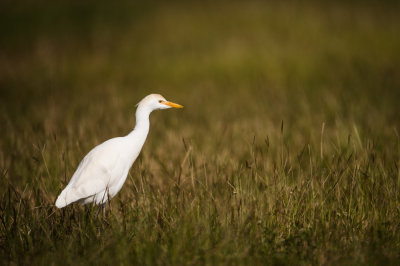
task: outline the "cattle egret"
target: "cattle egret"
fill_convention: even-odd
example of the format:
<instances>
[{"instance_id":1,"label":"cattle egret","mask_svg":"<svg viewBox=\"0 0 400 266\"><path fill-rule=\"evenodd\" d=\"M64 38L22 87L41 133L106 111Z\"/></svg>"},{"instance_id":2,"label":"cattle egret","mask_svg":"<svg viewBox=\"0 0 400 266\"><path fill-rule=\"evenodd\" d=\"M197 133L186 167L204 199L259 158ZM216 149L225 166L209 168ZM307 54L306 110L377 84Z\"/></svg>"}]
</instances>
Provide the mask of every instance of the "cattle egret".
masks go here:
<instances>
[{"instance_id":1,"label":"cattle egret","mask_svg":"<svg viewBox=\"0 0 400 266\"><path fill-rule=\"evenodd\" d=\"M114 197L121 189L126 179L130 169L140 152L148 134L150 125L149 116L152 111L160 109L175 108L184 108L181 105L168 101L162 96L158 94L152 94L147 96L138 103L136 113L136 124L134 130L130 132L127 136L112 138L95 147L83 158L68 184L58 197L55 204L57 208L62 208L72 203L77 202L83 205L90 203L97 205L101 205L104 214L106 202Z\"/></svg>"}]
</instances>

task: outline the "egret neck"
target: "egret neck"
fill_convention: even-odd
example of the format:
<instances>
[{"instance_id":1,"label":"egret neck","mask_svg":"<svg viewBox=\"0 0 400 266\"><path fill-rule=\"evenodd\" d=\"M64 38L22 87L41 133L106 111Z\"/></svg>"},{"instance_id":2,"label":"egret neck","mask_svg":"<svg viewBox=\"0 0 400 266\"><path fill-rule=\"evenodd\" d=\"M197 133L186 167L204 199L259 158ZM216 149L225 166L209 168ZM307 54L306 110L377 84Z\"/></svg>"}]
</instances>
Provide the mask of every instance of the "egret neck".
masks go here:
<instances>
[{"instance_id":1,"label":"egret neck","mask_svg":"<svg viewBox=\"0 0 400 266\"><path fill-rule=\"evenodd\" d=\"M137 147L142 147L147 137L149 131L150 123L149 118L150 114L153 110L147 106L141 105L139 105L136 111L135 118L136 116L136 124L133 130L128 136L130 139L134 140L136 148Z\"/></svg>"}]
</instances>

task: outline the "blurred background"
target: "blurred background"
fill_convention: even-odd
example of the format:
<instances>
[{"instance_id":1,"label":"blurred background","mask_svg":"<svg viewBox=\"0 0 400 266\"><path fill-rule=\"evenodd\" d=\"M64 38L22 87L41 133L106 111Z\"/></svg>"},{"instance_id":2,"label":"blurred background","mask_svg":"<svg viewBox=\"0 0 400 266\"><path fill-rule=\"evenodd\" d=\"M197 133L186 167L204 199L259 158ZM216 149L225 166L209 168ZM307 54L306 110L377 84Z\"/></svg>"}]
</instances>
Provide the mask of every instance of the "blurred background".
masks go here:
<instances>
[{"instance_id":1,"label":"blurred background","mask_svg":"<svg viewBox=\"0 0 400 266\"><path fill-rule=\"evenodd\" d=\"M82 157L94 146L109 138L127 134L133 129L135 106L143 97L151 93L160 93L167 99L185 106L183 110L156 112L151 116L151 130L146 144L133 172L146 171L152 176L150 184L167 192L189 145L194 149L191 167L197 171L225 171L247 167L254 143L271 147L263 174L272 177L277 161L284 165L284 155L294 160L305 148L322 158L340 152L342 147L352 144L354 153L372 145L383 163L380 169L393 169L399 157L400 87L400 9L397 1L123 1L0 1L0 119L1 129L0 148L1 190L5 191L12 186L22 193L27 185L41 184L43 191L32 205L50 204L69 179Z\"/></svg>"},{"instance_id":2,"label":"blurred background","mask_svg":"<svg viewBox=\"0 0 400 266\"><path fill-rule=\"evenodd\" d=\"M179 117L186 125L202 130L224 120L230 124L238 123L242 120L272 123L287 121L307 120L306 126L320 125L324 121L332 125L341 120L361 123L368 129L390 127L398 122L400 34L397 1L366 2L362 1L314 1L224 1L218 2L174 1L167 3L160 1L140 2L123 0L113 4L106 1L86 1L82 3L66 1L2 1L0 15L1 34L0 75L2 120L10 118L11 126L26 128L29 124L40 128L55 125L50 131L62 132L81 123L80 119L98 120L99 133L121 126L111 133L121 132L123 126L111 122L123 116L131 127L135 103L151 92L159 92L167 98L188 106ZM197 122L204 127L196 127Z\"/></svg>"},{"instance_id":3,"label":"blurred background","mask_svg":"<svg viewBox=\"0 0 400 266\"><path fill-rule=\"evenodd\" d=\"M256 138L263 142L267 138L276 144L284 124L287 146L300 151L307 144L318 149L322 124L324 124L327 141L338 146L346 144L350 135L373 139L378 147L386 147L389 139L398 134L400 108L398 102L400 98L400 29L398 1L323 1L209 1L201 2L191 1L151 2L122 1L111 3L107 1L25 1L21 2L3 1L0 10L0 102L2 131L1 154L2 170L6 168L15 181L25 175L25 168L33 163L31 157L40 158L39 152L52 138L61 151L79 151L71 159L72 169L90 148L108 138L127 134L134 126L135 104L148 94L156 92L187 107L181 112L162 112L151 115L153 123L145 155L154 156L155 151L175 148L178 154L184 150L181 139L185 138L207 159L229 154L234 163L248 156L248 144ZM48 154L50 161L56 154Z\"/></svg>"},{"instance_id":4,"label":"blurred background","mask_svg":"<svg viewBox=\"0 0 400 266\"><path fill-rule=\"evenodd\" d=\"M72 159L72 169L90 148L108 138L127 134L134 126L135 104L148 94L156 92L187 107L181 112L161 112L152 115L153 124L144 154L150 155L162 150L173 148L183 153L182 137L186 139L207 159L229 154L233 162L239 161L248 155L248 145L256 137L262 142L267 138L276 143L284 125L287 146L300 150L307 144L318 149L322 124L328 141L338 146L347 143L349 135L373 139L378 147L386 147L390 138L398 136L400 87L400 27L397 1L370 2L360 1L245 1L198 2L194 1L151 2L122 1L111 3L107 1L25 1L21 2L3 1L0 10L0 102L2 131L0 160L14 180L26 179L25 168L33 163L32 158L39 158L38 152L53 138L61 151L79 151ZM50 161L56 154L48 154Z\"/></svg>"},{"instance_id":5,"label":"blurred background","mask_svg":"<svg viewBox=\"0 0 400 266\"><path fill-rule=\"evenodd\" d=\"M51 136L57 136L66 141L83 141L83 155L92 146L107 138L127 134L134 126L135 104L146 95L155 92L186 106L183 112L165 112L156 115L150 136L150 149L160 146L164 134L178 135L192 141L200 151L213 153L217 141L231 152L239 152L255 136L262 139L280 134L282 121L285 126L288 141L303 147L305 143L319 142L321 126L325 123L327 137L336 142L346 141L356 127L360 136L373 136L384 145L385 137L394 135L398 131L400 108L398 102L400 94L400 40L399 5L397 1L235 1L168 1L139 2L135 1L86 1L82 2L60 1L2 1L0 11L0 104L2 131L2 168L12 169L9 153L19 158L17 145L23 146L22 152L32 148L31 142L41 147Z\"/></svg>"}]
</instances>

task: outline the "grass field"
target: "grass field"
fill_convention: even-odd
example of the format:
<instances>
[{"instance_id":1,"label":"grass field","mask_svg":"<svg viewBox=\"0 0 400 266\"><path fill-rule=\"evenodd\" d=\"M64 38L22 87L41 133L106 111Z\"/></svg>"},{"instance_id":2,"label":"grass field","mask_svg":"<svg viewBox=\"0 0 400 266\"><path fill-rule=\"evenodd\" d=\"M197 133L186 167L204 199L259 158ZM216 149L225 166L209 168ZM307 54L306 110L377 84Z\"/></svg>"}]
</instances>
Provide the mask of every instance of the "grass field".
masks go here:
<instances>
[{"instance_id":1,"label":"grass field","mask_svg":"<svg viewBox=\"0 0 400 266\"><path fill-rule=\"evenodd\" d=\"M6 1L0 4L0 176L0 264L152 264L171 265L204 264L395 264L400 262L400 29L399 5L396 1L378 2L337 2L255 1L143 3L96 1L70 3L66 1L28 1L21 3ZM154 112L151 116L150 134L121 191L110 203L107 214L108 226L93 218L96 208L73 205L60 210L54 207L55 198L67 183L82 158L91 148L107 139L128 134L134 125L135 104L149 93L160 93L168 99L184 105L185 109Z\"/></svg>"}]
</instances>

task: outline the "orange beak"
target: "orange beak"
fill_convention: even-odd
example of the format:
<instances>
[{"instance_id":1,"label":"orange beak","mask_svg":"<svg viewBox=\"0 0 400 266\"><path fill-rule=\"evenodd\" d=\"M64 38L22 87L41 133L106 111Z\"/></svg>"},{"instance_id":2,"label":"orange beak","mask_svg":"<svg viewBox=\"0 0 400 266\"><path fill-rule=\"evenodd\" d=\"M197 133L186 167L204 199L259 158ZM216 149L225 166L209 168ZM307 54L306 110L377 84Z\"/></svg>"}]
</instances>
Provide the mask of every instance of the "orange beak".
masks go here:
<instances>
[{"instance_id":1,"label":"orange beak","mask_svg":"<svg viewBox=\"0 0 400 266\"><path fill-rule=\"evenodd\" d=\"M176 108L182 108L185 106L179 105L179 104L167 101L164 101L161 103L171 107Z\"/></svg>"}]
</instances>

